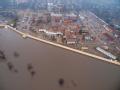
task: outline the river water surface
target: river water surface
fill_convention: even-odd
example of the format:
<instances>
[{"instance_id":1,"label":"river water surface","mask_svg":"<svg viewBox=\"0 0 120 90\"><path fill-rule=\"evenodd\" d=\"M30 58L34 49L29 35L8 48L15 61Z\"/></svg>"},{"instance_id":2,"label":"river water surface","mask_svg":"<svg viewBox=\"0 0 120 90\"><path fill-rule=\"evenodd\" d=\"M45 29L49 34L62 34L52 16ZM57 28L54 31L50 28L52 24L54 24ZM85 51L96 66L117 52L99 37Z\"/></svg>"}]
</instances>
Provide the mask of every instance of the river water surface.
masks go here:
<instances>
[{"instance_id":1,"label":"river water surface","mask_svg":"<svg viewBox=\"0 0 120 90\"><path fill-rule=\"evenodd\" d=\"M40 42L30 39L24 39L19 35L13 31L0 29L0 50L4 51L5 54L7 59L7 62L0 62L0 90L120 90L120 66L117 66L103 61L97 60L93 58L75 53L70 51L66 50ZM17 70L18 72L16 73L9 70L7 64L9 62L11 62ZM27 67L28 64L32 64L33 68L33 69L36 73L32 77ZM64 85L62 86L59 85L58 80L61 78L65 79L64 80ZM17 57L13 56L15 51L16 52L20 55Z\"/></svg>"}]
</instances>

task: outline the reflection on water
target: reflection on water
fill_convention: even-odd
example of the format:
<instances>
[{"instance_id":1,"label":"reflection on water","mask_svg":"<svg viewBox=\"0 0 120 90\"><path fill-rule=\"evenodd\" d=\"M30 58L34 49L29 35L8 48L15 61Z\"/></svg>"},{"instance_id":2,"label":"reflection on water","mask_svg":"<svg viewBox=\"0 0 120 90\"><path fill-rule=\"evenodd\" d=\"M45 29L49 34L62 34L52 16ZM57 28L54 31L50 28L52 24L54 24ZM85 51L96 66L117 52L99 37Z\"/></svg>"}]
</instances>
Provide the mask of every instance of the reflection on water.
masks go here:
<instances>
[{"instance_id":1,"label":"reflection on water","mask_svg":"<svg viewBox=\"0 0 120 90\"><path fill-rule=\"evenodd\" d=\"M5 30L0 30L0 50L5 52L4 53L7 61L5 62L0 62L0 90L62 90L60 89L67 90L118 90L118 85L120 81L120 66L113 65L106 62L100 61L93 58L82 55L69 51L59 48L33 40L29 39L24 39L14 32Z\"/></svg>"}]
</instances>

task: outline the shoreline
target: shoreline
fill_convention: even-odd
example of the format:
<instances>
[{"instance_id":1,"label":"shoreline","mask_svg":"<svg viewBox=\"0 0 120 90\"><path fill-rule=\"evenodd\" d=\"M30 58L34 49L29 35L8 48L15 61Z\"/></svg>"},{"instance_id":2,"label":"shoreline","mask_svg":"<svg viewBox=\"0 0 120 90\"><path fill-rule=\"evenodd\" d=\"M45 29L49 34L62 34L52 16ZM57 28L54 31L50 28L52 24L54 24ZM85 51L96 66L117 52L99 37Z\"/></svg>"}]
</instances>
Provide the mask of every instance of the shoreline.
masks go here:
<instances>
[{"instance_id":1,"label":"shoreline","mask_svg":"<svg viewBox=\"0 0 120 90\"><path fill-rule=\"evenodd\" d=\"M8 25L0 25L1 26L6 27L4 28L8 28L13 31L17 33L23 37L24 38L28 38L41 42L54 46L64 49L74 52L80 54L88 56L96 59L99 60L107 62L111 64L120 65L119 61L118 63L117 60L113 61L109 59L103 58L105 57L98 56L94 54L89 53L79 50L75 49L62 45L55 43L45 40L38 38L27 33L24 33L18 30L17 30L14 28Z\"/></svg>"}]
</instances>

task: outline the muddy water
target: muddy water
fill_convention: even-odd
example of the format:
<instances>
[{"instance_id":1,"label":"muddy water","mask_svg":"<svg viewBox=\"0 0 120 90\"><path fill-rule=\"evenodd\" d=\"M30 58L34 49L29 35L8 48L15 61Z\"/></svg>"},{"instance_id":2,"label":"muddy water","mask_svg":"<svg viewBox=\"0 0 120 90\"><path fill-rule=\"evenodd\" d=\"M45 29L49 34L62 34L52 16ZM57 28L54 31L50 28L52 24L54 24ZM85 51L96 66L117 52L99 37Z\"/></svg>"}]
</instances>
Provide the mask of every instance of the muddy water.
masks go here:
<instances>
[{"instance_id":1,"label":"muddy water","mask_svg":"<svg viewBox=\"0 0 120 90\"><path fill-rule=\"evenodd\" d=\"M120 66L113 65L102 61L96 60L95 59L69 51L56 47L46 44L34 40L28 39L24 39L19 35L12 31L6 30L0 30L0 50L4 51L5 54L7 59L7 62L0 62L0 90L120 90ZM11 62L14 66L14 68L19 72L16 72L10 71L7 64L9 62ZM64 82L61 87L61 85L59 85L59 79L62 79L60 78L64 79ZM28 70L28 64L32 64L32 70ZM19 57L15 57L14 54L16 51ZM35 73L32 77L31 71L35 71Z\"/></svg>"}]
</instances>

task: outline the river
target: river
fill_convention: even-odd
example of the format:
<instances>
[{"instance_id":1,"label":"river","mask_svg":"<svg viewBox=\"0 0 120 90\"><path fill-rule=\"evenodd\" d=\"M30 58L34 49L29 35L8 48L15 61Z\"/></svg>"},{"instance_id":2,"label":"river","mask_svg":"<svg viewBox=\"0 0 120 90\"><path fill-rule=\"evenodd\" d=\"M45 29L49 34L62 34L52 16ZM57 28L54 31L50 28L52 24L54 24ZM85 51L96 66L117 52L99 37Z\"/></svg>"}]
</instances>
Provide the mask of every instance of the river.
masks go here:
<instances>
[{"instance_id":1,"label":"river","mask_svg":"<svg viewBox=\"0 0 120 90\"><path fill-rule=\"evenodd\" d=\"M28 38L24 40L21 36L14 32L13 31L0 29L0 50L4 51L5 54L7 59L7 62L0 62L0 90L120 90L120 66L115 65L110 63L98 60L96 60L93 58L83 55L79 54L50 45L40 42ZM9 62L11 62L17 70L18 72L16 73L9 70L7 64ZM28 64L32 64L34 72L35 71L36 72L34 76L31 76L30 72L27 68ZM61 78L65 79L64 80L64 85L62 86L59 85L58 80ZM17 57L13 56L15 51L16 52L20 55Z\"/></svg>"}]
</instances>

